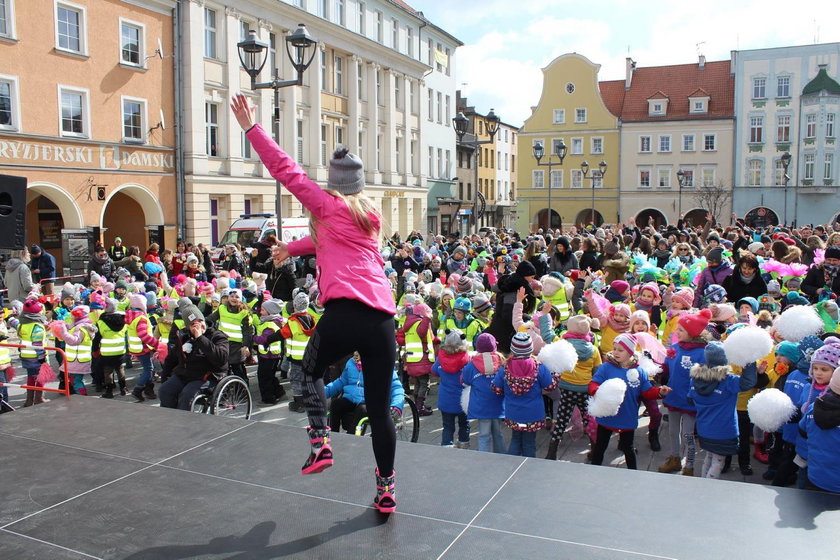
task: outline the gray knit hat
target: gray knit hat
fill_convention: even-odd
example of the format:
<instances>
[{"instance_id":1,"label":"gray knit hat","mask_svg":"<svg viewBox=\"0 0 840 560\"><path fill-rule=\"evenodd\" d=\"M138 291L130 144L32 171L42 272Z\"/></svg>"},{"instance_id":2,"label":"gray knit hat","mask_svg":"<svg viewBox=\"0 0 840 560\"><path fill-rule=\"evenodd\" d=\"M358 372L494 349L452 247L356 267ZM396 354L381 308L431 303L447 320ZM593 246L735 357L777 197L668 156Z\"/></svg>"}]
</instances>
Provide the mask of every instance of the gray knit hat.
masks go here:
<instances>
[{"instance_id":1,"label":"gray knit hat","mask_svg":"<svg viewBox=\"0 0 840 560\"><path fill-rule=\"evenodd\" d=\"M262 308L266 311L268 315L280 315L282 312L283 301L276 299L270 299L262 302Z\"/></svg>"},{"instance_id":2,"label":"gray knit hat","mask_svg":"<svg viewBox=\"0 0 840 560\"><path fill-rule=\"evenodd\" d=\"M330 163L327 188L345 195L349 195L357 193L363 190L365 186L365 180L362 160L358 156L349 153L346 148L340 147L334 153Z\"/></svg>"},{"instance_id":3,"label":"gray knit hat","mask_svg":"<svg viewBox=\"0 0 840 560\"><path fill-rule=\"evenodd\" d=\"M293 301L293 309L295 313L300 313L305 312L309 305L309 296L305 292L301 291L294 296Z\"/></svg>"}]
</instances>

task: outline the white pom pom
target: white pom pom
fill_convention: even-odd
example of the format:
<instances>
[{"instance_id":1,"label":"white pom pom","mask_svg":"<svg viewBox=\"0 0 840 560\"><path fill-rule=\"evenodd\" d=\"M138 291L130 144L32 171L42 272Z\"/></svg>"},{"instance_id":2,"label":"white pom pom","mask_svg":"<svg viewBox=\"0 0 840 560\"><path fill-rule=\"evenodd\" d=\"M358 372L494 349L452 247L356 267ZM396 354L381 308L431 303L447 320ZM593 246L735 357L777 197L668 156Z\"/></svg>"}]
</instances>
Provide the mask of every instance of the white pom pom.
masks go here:
<instances>
[{"instance_id":1,"label":"white pom pom","mask_svg":"<svg viewBox=\"0 0 840 560\"><path fill-rule=\"evenodd\" d=\"M730 364L743 367L760 359L768 355L773 350L773 341L769 334L764 329L754 326L747 326L738 329L731 333L726 339L723 344L726 356Z\"/></svg>"},{"instance_id":2,"label":"white pom pom","mask_svg":"<svg viewBox=\"0 0 840 560\"><path fill-rule=\"evenodd\" d=\"M467 415L468 411L471 389L471 386L466 386L463 390L461 396L460 402L462 410Z\"/></svg>"},{"instance_id":3,"label":"white pom pom","mask_svg":"<svg viewBox=\"0 0 840 560\"><path fill-rule=\"evenodd\" d=\"M639 379L639 369L633 368L628 370L626 375L628 383L635 384Z\"/></svg>"},{"instance_id":4,"label":"white pom pom","mask_svg":"<svg viewBox=\"0 0 840 560\"><path fill-rule=\"evenodd\" d=\"M788 341L793 342L799 342L808 335L818 335L823 329L823 323L815 309L809 306L798 305L788 309L781 314L776 324L776 330L778 334Z\"/></svg>"},{"instance_id":5,"label":"white pom pom","mask_svg":"<svg viewBox=\"0 0 840 560\"><path fill-rule=\"evenodd\" d=\"M187 342L182 345L182 347L183 351L188 354L191 353L193 346L191 342Z\"/></svg>"},{"instance_id":6,"label":"white pom pom","mask_svg":"<svg viewBox=\"0 0 840 560\"><path fill-rule=\"evenodd\" d=\"M639 357L639 366L651 379L655 376L662 372L662 367L652 360L646 353L642 352Z\"/></svg>"},{"instance_id":7,"label":"white pom pom","mask_svg":"<svg viewBox=\"0 0 840 560\"><path fill-rule=\"evenodd\" d=\"M594 396L589 398L588 407L588 413L594 417L607 417L616 415L623 401L627 386L623 379L617 378L612 378L601 384Z\"/></svg>"},{"instance_id":8,"label":"white pom pom","mask_svg":"<svg viewBox=\"0 0 840 560\"><path fill-rule=\"evenodd\" d=\"M779 430L783 424L787 423L796 411L796 407L788 395L777 389L767 389L760 392L749 400L747 407L750 420L758 427L766 432L774 432Z\"/></svg>"},{"instance_id":9,"label":"white pom pom","mask_svg":"<svg viewBox=\"0 0 840 560\"><path fill-rule=\"evenodd\" d=\"M551 373L560 374L572 371L576 366L578 359L577 353L571 343L561 339L543 347L538 354L539 361L547 367Z\"/></svg>"}]
</instances>

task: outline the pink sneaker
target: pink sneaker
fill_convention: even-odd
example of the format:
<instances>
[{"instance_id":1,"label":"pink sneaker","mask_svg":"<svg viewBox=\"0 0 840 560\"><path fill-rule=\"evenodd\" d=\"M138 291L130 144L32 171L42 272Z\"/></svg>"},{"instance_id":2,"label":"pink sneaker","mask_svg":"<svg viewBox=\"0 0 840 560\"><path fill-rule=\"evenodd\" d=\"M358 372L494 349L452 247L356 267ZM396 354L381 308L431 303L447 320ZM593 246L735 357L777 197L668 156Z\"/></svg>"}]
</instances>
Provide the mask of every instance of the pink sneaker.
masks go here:
<instances>
[{"instance_id":1,"label":"pink sneaker","mask_svg":"<svg viewBox=\"0 0 840 560\"><path fill-rule=\"evenodd\" d=\"M309 427L307 429L310 438L311 452L306 462L300 472L305 475L319 473L333 465L333 456L330 443L330 433L328 428L322 429L317 429Z\"/></svg>"},{"instance_id":2,"label":"pink sneaker","mask_svg":"<svg viewBox=\"0 0 840 560\"><path fill-rule=\"evenodd\" d=\"M381 477L378 468L376 470L376 481L377 493L374 500L374 504L379 512L387 514L394 513L396 509L395 471L388 477Z\"/></svg>"}]
</instances>

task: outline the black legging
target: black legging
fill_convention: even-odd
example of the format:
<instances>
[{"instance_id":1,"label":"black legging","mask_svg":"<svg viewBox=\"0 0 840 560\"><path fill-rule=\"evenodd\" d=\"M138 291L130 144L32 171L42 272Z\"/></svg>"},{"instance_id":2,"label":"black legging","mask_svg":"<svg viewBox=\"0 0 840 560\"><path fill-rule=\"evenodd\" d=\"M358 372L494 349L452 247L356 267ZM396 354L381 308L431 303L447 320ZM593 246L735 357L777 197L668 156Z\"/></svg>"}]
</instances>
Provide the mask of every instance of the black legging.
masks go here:
<instances>
[{"instance_id":1,"label":"black legging","mask_svg":"<svg viewBox=\"0 0 840 560\"><path fill-rule=\"evenodd\" d=\"M612 434L614 432L598 424L596 441L592 453L592 465L601 465ZM624 452L627 468L634 470L637 468L636 456L634 446L634 430L619 432L619 449Z\"/></svg>"},{"instance_id":2,"label":"black legging","mask_svg":"<svg viewBox=\"0 0 840 560\"><path fill-rule=\"evenodd\" d=\"M396 347L394 315L374 309L356 300L337 299L328 302L307 346L302 363L304 375L303 397L311 428L328 429L323 376L328 367L338 359L355 351L359 351L364 375L364 394L372 435L372 445L379 472L386 476L393 472L396 438L390 407L391 382L396 358Z\"/></svg>"}]
</instances>

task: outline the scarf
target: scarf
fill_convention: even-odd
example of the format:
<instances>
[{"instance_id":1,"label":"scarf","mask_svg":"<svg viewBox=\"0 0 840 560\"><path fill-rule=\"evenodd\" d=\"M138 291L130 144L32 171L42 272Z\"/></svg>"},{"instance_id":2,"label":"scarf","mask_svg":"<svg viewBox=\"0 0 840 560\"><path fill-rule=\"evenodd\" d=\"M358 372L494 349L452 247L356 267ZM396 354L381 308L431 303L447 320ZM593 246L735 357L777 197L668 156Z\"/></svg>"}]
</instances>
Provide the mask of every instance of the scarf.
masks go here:
<instances>
[{"instance_id":1,"label":"scarf","mask_svg":"<svg viewBox=\"0 0 840 560\"><path fill-rule=\"evenodd\" d=\"M752 282L752 281L755 277L756 273L751 274L753 275L745 276L743 273L739 272L741 279L744 284L748 284Z\"/></svg>"}]
</instances>

